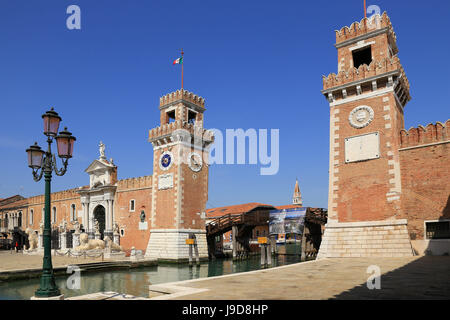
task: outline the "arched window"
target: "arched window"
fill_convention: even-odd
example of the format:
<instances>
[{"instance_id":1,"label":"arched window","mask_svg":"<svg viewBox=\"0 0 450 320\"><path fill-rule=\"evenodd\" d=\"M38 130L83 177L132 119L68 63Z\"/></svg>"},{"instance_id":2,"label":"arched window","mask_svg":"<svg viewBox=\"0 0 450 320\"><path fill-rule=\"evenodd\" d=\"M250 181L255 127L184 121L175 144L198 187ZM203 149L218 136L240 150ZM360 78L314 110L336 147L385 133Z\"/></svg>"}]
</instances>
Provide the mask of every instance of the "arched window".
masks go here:
<instances>
[{"instance_id":1,"label":"arched window","mask_svg":"<svg viewBox=\"0 0 450 320\"><path fill-rule=\"evenodd\" d=\"M77 219L76 214L76 206L77 205L73 204L71 206L71 220L73 221L77 220L76 217Z\"/></svg>"},{"instance_id":2,"label":"arched window","mask_svg":"<svg viewBox=\"0 0 450 320\"><path fill-rule=\"evenodd\" d=\"M53 207L52 210L52 223L56 223L56 217L57 219L56 214L57 214L56 207Z\"/></svg>"},{"instance_id":3,"label":"arched window","mask_svg":"<svg viewBox=\"0 0 450 320\"><path fill-rule=\"evenodd\" d=\"M134 212L135 210L135 200L133 199L131 200L130 201L129 210L130 212Z\"/></svg>"},{"instance_id":4,"label":"arched window","mask_svg":"<svg viewBox=\"0 0 450 320\"><path fill-rule=\"evenodd\" d=\"M30 210L29 223L31 225L33 225L34 221L34 210L32 209Z\"/></svg>"},{"instance_id":5,"label":"arched window","mask_svg":"<svg viewBox=\"0 0 450 320\"><path fill-rule=\"evenodd\" d=\"M22 226L22 213L21 210L18 214L17 222L17 226L20 227Z\"/></svg>"},{"instance_id":6,"label":"arched window","mask_svg":"<svg viewBox=\"0 0 450 320\"><path fill-rule=\"evenodd\" d=\"M7 230L8 228L8 214L5 214L4 226Z\"/></svg>"}]
</instances>

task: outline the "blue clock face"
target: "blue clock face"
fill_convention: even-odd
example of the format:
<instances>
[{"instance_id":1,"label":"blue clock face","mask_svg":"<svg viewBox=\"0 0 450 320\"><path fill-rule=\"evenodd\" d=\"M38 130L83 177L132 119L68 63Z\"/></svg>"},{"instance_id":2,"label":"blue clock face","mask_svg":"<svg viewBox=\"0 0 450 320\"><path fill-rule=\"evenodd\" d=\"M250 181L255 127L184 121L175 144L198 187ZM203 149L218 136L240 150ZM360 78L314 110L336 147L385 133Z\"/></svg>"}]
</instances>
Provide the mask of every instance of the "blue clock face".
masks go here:
<instances>
[{"instance_id":1,"label":"blue clock face","mask_svg":"<svg viewBox=\"0 0 450 320\"><path fill-rule=\"evenodd\" d=\"M161 159L161 163L162 167L167 168L170 166L171 162L171 156L168 154L164 154Z\"/></svg>"}]
</instances>

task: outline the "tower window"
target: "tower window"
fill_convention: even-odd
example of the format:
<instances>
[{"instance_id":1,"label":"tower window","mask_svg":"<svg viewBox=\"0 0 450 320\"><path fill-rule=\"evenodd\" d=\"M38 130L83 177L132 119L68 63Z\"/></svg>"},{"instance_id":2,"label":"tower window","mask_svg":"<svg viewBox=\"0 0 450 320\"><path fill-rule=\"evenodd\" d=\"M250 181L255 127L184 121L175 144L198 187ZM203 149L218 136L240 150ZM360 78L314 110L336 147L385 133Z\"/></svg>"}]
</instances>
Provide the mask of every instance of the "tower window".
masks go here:
<instances>
[{"instance_id":1,"label":"tower window","mask_svg":"<svg viewBox=\"0 0 450 320\"><path fill-rule=\"evenodd\" d=\"M130 212L134 212L135 210L135 200L133 199L134 200L130 200L129 210Z\"/></svg>"},{"instance_id":2,"label":"tower window","mask_svg":"<svg viewBox=\"0 0 450 320\"><path fill-rule=\"evenodd\" d=\"M369 65L372 61L371 45L357 50L352 51L353 61L354 67L357 68L362 65L364 64Z\"/></svg>"},{"instance_id":3,"label":"tower window","mask_svg":"<svg viewBox=\"0 0 450 320\"><path fill-rule=\"evenodd\" d=\"M196 114L197 113L190 110L188 112L188 123L195 124Z\"/></svg>"},{"instance_id":4,"label":"tower window","mask_svg":"<svg viewBox=\"0 0 450 320\"><path fill-rule=\"evenodd\" d=\"M174 122L175 120L175 110L173 110L168 112L167 113L167 119L168 123Z\"/></svg>"}]
</instances>

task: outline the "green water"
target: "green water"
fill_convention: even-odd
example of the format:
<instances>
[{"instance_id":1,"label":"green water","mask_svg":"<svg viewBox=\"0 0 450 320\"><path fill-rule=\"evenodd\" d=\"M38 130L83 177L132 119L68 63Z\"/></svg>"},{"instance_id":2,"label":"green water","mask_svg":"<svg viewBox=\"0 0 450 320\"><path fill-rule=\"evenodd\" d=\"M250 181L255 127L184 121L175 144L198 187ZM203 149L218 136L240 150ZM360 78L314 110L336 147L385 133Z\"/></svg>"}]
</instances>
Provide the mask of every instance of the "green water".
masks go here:
<instances>
[{"instance_id":1,"label":"green water","mask_svg":"<svg viewBox=\"0 0 450 320\"><path fill-rule=\"evenodd\" d=\"M261 269L259 256L251 256L248 260L234 261L230 259L218 259L203 263L198 266L189 267L187 264L178 265L166 264L161 264L157 266L124 270L109 271L101 272L91 272L81 273L80 286L79 290L68 289L67 284L67 278L71 275L63 276L57 276L56 281L57 285L65 297L72 297L91 293L113 291L113 292L124 293L142 297L148 297L148 286L151 284L156 284L216 276L234 273L256 270ZM39 278L34 279L18 280L7 282L0 282L0 300L15 300L28 299L33 295L39 285ZM272 267L290 264L300 262L300 256L290 256L280 255L273 258Z\"/></svg>"}]
</instances>

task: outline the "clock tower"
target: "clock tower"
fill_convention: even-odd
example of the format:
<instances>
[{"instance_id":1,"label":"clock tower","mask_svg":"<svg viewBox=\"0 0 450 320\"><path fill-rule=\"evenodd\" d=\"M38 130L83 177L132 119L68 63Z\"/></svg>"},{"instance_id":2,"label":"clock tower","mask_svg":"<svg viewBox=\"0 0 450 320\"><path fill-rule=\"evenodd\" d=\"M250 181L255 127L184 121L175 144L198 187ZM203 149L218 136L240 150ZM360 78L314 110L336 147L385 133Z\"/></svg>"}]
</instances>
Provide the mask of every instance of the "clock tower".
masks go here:
<instances>
[{"instance_id":1,"label":"clock tower","mask_svg":"<svg viewBox=\"0 0 450 320\"><path fill-rule=\"evenodd\" d=\"M410 98L409 83L399 59L396 38L389 17L384 12L381 16L377 14L336 31L336 45L338 60L338 73L323 77L323 88L322 93L328 101L330 109L330 145L329 178L328 221L323 241L319 253L319 257L376 256L412 255L407 229L407 221L402 214L401 201L402 191L400 171L400 132L404 127L404 109Z\"/></svg>"},{"instance_id":2,"label":"clock tower","mask_svg":"<svg viewBox=\"0 0 450 320\"><path fill-rule=\"evenodd\" d=\"M195 236L197 242L200 258L208 257L204 216L208 197L208 149L213 140L213 132L203 129L203 114L205 110L205 100L191 92L181 89L161 97L159 106L160 114L160 126L149 131L149 141L153 146L153 169L151 223L150 237L146 252L147 257L163 260L180 261L188 259L189 248L185 241L188 237Z\"/></svg>"}]
</instances>

